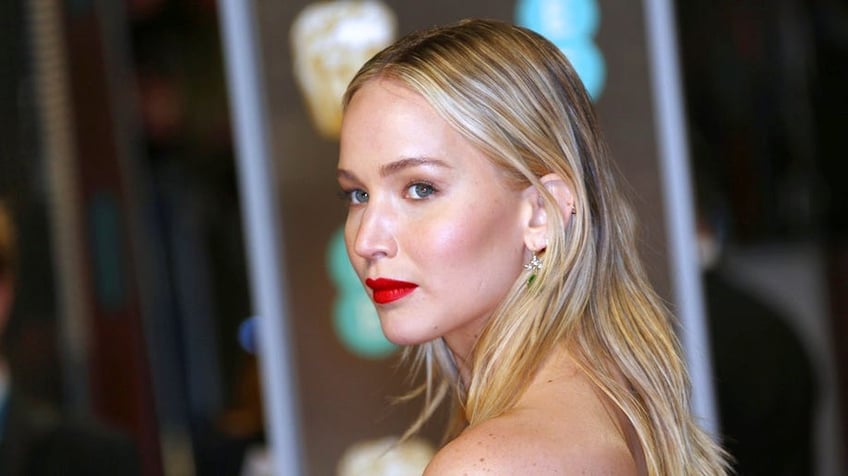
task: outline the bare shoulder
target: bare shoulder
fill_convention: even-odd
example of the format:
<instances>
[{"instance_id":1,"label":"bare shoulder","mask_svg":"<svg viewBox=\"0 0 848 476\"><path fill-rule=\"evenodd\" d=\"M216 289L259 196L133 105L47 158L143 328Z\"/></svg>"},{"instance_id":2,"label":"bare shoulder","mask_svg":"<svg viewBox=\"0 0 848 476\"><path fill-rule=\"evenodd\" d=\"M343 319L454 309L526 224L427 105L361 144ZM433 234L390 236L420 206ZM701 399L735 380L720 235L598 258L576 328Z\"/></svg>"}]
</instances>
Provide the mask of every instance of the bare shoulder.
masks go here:
<instances>
[{"instance_id":1,"label":"bare shoulder","mask_svg":"<svg viewBox=\"0 0 848 476\"><path fill-rule=\"evenodd\" d=\"M628 450L617 442L576 435L572 437L550 430L549 426L532 418L499 417L480 424L467 430L439 451L425 471L425 476L525 475L597 475L626 476L637 475L637 470Z\"/></svg>"}]
</instances>

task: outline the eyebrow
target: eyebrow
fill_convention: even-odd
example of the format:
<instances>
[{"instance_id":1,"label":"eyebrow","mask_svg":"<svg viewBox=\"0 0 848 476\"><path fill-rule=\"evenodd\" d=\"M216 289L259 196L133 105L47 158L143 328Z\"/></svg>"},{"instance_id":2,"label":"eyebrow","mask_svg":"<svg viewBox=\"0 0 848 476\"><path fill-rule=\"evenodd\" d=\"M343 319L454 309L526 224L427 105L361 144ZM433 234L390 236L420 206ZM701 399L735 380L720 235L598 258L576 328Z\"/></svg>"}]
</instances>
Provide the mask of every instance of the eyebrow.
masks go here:
<instances>
[{"instance_id":1,"label":"eyebrow","mask_svg":"<svg viewBox=\"0 0 848 476\"><path fill-rule=\"evenodd\" d=\"M451 169L452 167L443 161L438 159L426 157L412 157L402 159L397 161L382 165L379 172L381 177L386 177L392 175L409 168L424 166L433 166ZM342 178L355 179L354 174L344 169L337 169L337 177Z\"/></svg>"},{"instance_id":2,"label":"eyebrow","mask_svg":"<svg viewBox=\"0 0 848 476\"><path fill-rule=\"evenodd\" d=\"M407 158L386 164L380 167L380 176L385 177L397 173L405 169L422 166L434 166L446 168L451 168L448 164L438 159L423 157L413 157L411 158Z\"/></svg>"}]
</instances>

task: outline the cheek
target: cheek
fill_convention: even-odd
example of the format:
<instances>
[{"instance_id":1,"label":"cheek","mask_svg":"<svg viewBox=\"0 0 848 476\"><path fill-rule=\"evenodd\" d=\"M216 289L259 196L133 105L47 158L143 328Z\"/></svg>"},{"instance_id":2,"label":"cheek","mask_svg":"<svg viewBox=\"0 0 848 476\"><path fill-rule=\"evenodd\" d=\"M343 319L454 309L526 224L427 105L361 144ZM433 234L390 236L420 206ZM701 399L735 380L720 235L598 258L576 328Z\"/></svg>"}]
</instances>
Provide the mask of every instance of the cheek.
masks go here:
<instances>
[{"instance_id":1,"label":"cheek","mask_svg":"<svg viewBox=\"0 0 848 476\"><path fill-rule=\"evenodd\" d=\"M510 234L509 217L502 214L494 214L487 210L481 213L471 210L455 214L452 218L443 220L438 223L418 228L409 238L414 244L411 248L419 251L418 259L424 262L439 263L439 268L444 271L458 271L466 274L464 278L469 278L468 274L480 276L479 270L509 259L506 255L514 248L519 249L513 242L520 243ZM468 266L479 267L478 273L469 273Z\"/></svg>"},{"instance_id":2,"label":"cheek","mask_svg":"<svg viewBox=\"0 0 848 476\"><path fill-rule=\"evenodd\" d=\"M407 252L412 255L421 263L438 262L440 267L444 267L454 260L462 258L472 246L476 232L472 222L475 218L472 214L466 213L454 207L443 207L438 209L433 213L417 217L404 230L405 238L404 242L408 245Z\"/></svg>"},{"instance_id":3,"label":"cheek","mask_svg":"<svg viewBox=\"0 0 848 476\"><path fill-rule=\"evenodd\" d=\"M448 263L455 260L460 259L467 253L469 247L469 236L465 232L463 226L455 223L449 223L426 227L418 233L414 233L410 239L413 241L413 248L419 251L420 257L426 259L437 259L443 266Z\"/></svg>"}]
</instances>

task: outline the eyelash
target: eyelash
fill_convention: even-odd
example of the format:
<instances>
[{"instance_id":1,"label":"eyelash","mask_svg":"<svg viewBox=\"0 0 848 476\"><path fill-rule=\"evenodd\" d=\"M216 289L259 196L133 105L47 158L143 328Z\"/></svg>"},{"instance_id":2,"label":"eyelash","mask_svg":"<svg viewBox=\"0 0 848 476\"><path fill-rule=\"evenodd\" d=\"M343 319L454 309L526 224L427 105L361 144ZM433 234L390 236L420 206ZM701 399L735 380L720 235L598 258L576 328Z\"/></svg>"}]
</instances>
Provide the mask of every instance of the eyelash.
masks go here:
<instances>
[{"instance_id":1,"label":"eyelash","mask_svg":"<svg viewBox=\"0 0 848 476\"><path fill-rule=\"evenodd\" d=\"M437 188L431 183L426 181L414 181L409 183L408 183L404 189L407 197L416 200L423 200L439 192ZM422 186L426 187L430 189L430 193L423 197L419 198L415 198L409 197L409 192L412 188L418 186Z\"/></svg>"},{"instance_id":2,"label":"eyelash","mask_svg":"<svg viewBox=\"0 0 848 476\"><path fill-rule=\"evenodd\" d=\"M356 187L355 189L343 189L338 192L338 196L341 200L345 202L350 206L357 205L361 203L355 203L353 199L353 194L359 192L368 193Z\"/></svg>"}]
</instances>

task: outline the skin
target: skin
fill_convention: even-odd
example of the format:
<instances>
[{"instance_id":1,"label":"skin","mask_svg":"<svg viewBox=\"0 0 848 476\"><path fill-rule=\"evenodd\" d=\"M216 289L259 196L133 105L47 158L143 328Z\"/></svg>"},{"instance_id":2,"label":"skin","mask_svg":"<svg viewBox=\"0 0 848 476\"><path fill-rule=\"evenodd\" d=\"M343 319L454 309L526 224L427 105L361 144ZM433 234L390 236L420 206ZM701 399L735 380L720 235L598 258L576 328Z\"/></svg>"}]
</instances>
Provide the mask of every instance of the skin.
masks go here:
<instances>
[{"instance_id":1,"label":"skin","mask_svg":"<svg viewBox=\"0 0 848 476\"><path fill-rule=\"evenodd\" d=\"M643 461L633 456L642 454L637 437L630 424L582 373L564 348L559 349L547 360L514 408L503 415L489 420L467 429L438 452L425 471L424 476L525 475L597 475L634 476L647 474Z\"/></svg>"},{"instance_id":2,"label":"skin","mask_svg":"<svg viewBox=\"0 0 848 476\"><path fill-rule=\"evenodd\" d=\"M509 187L501 170L438 116L422 97L391 81L374 79L354 95L346 111L341 132L338 181L351 202L345 228L347 248L353 266L361 280L382 277L418 284L413 293L397 301L376 305L383 331L389 340L402 345L423 343L442 336L460 360L464 360L489 317L522 272L529 253L525 245L525 233L535 210L529 193Z\"/></svg>"},{"instance_id":3,"label":"skin","mask_svg":"<svg viewBox=\"0 0 848 476\"><path fill-rule=\"evenodd\" d=\"M384 334L393 342L407 346L443 337L456 357L461 377L468 383L467 358L483 327L517 278L527 279L522 268L533 252L545 248L548 216L534 187L517 190L509 186L502 171L444 121L423 98L391 80L375 79L363 86L350 101L342 123L338 180L350 203L345 229L346 248L360 280L383 278L416 283L415 291L399 300L376 305ZM641 454L631 427L578 368L565 349L558 349L548 358L514 408L504 414L467 429L437 453L424 475L552 475L556 474L641 475L631 454ZM567 224L574 201L568 184L554 174L540 179L557 201Z\"/></svg>"}]
</instances>

